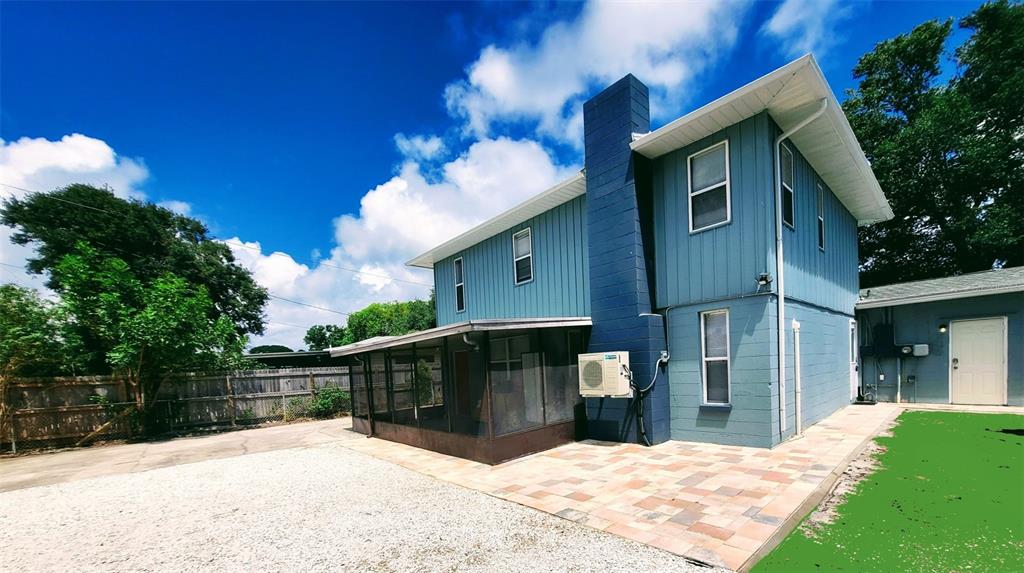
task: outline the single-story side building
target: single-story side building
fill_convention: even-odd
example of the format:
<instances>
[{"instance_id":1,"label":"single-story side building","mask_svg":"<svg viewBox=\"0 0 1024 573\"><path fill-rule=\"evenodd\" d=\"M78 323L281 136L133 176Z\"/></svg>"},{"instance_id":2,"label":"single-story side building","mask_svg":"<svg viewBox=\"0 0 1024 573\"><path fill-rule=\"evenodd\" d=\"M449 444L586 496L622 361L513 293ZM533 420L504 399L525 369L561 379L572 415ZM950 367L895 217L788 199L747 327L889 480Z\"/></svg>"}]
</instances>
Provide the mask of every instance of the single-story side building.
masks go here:
<instances>
[{"instance_id":1,"label":"single-story side building","mask_svg":"<svg viewBox=\"0 0 1024 573\"><path fill-rule=\"evenodd\" d=\"M1024 406L1024 266L966 274L958 276L875 287L861 290L856 313L861 342L861 387L864 394L883 401L904 402Z\"/></svg>"}]
</instances>

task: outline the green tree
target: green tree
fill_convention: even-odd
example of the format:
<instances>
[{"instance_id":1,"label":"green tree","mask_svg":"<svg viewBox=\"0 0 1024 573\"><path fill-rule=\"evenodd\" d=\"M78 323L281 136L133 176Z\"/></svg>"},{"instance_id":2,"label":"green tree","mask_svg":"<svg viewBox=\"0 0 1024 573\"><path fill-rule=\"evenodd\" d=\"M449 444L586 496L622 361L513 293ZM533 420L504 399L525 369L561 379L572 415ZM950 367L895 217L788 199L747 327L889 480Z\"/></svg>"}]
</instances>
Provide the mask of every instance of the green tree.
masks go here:
<instances>
[{"instance_id":1,"label":"green tree","mask_svg":"<svg viewBox=\"0 0 1024 573\"><path fill-rule=\"evenodd\" d=\"M115 257L123 261L133 276L147 285L168 273L172 273L195 285L204 285L213 304L209 310L213 319L225 315L241 334L262 334L264 327L263 309L267 301L267 292L256 283L248 270L237 264L229 247L211 238L206 227L199 221L149 203L115 197L110 191L87 185L75 184L46 193L34 193L23 199L7 199L0 210L0 223L16 229L11 239L16 244L33 244L37 255L26 264L30 273L50 272L48 286L60 294L65 288L60 276L52 272L64 257L74 253L79 242L84 242L106 257Z\"/></svg>"},{"instance_id":2,"label":"green tree","mask_svg":"<svg viewBox=\"0 0 1024 573\"><path fill-rule=\"evenodd\" d=\"M247 339L237 333L236 327L227 316L212 317L214 304L205 286L192 284L169 272L146 284L133 275L127 263L119 258L108 257L80 242L75 253L67 255L55 266L53 273L62 286L63 303L79 332L103 350L102 355L111 370L126 377L138 410L144 421L162 386L175 372L233 369L243 365L242 352Z\"/></svg>"},{"instance_id":3,"label":"green tree","mask_svg":"<svg viewBox=\"0 0 1024 573\"><path fill-rule=\"evenodd\" d=\"M974 33L953 55L958 72L944 83L940 81L945 50L953 22L926 21L907 34L882 42L859 60L853 76L860 81L843 106L896 215L893 220L860 229L861 285L865 286L951 275L991 268L995 265L1015 266L1024 264L1024 139L1022 133L1024 78L1019 62L1024 60L1024 6L1004 1L985 4L959 24Z\"/></svg>"},{"instance_id":4,"label":"green tree","mask_svg":"<svg viewBox=\"0 0 1024 573\"><path fill-rule=\"evenodd\" d=\"M284 352L294 352L291 348L281 345L260 345L249 350L249 354L260 354Z\"/></svg>"},{"instance_id":5,"label":"green tree","mask_svg":"<svg viewBox=\"0 0 1024 573\"><path fill-rule=\"evenodd\" d=\"M0 381L16 376L49 376L65 374L74 374L82 367L81 342L69 326L67 318L61 307L40 297L36 291L9 284L0 285Z\"/></svg>"},{"instance_id":6,"label":"green tree","mask_svg":"<svg viewBox=\"0 0 1024 573\"><path fill-rule=\"evenodd\" d=\"M313 325L307 331L305 335L304 340L310 351L318 351L327 348L342 345L346 331L345 327L336 325Z\"/></svg>"},{"instance_id":7,"label":"green tree","mask_svg":"<svg viewBox=\"0 0 1024 573\"><path fill-rule=\"evenodd\" d=\"M412 301L383 303L373 303L361 310L351 314L348 318L343 344L349 344L378 336L395 336L436 327L436 321L434 305L427 301L417 299Z\"/></svg>"}]
</instances>

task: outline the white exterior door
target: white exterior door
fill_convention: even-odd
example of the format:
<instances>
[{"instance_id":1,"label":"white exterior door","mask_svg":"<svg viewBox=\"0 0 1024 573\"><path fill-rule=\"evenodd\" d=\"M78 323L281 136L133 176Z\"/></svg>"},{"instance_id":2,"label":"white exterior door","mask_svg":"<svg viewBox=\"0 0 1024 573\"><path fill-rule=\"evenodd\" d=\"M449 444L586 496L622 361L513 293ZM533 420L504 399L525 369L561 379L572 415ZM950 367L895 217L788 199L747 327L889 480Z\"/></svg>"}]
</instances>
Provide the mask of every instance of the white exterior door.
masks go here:
<instances>
[{"instance_id":1,"label":"white exterior door","mask_svg":"<svg viewBox=\"0 0 1024 573\"><path fill-rule=\"evenodd\" d=\"M1006 317L981 319L956 321L951 322L950 359L950 403L962 404L1001 405L1006 404L1007 376L1006 370L1007 356Z\"/></svg>"},{"instance_id":2,"label":"white exterior door","mask_svg":"<svg viewBox=\"0 0 1024 573\"><path fill-rule=\"evenodd\" d=\"M859 346L859 340L857 330L857 322L851 319L849 330L849 354L850 366L849 370L850 382L850 394L851 400L855 400L859 393L858 389L859 385L859 368L858 364Z\"/></svg>"}]
</instances>

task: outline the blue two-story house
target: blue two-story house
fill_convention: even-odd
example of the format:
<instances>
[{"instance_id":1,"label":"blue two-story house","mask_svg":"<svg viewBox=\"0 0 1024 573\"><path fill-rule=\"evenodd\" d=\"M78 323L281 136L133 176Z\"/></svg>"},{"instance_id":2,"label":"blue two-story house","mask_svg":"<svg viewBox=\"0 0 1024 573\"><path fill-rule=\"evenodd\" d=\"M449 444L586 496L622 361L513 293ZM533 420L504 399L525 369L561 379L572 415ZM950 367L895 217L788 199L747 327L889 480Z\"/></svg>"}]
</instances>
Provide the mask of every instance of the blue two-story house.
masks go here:
<instances>
[{"instance_id":1,"label":"blue two-story house","mask_svg":"<svg viewBox=\"0 0 1024 573\"><path fill-rule=\"evenodd\" d=\"M858 297L857 227L892 218L892 212L843 113L815 60L809 54L656 130L650 131L648 90L635 76L626 76L584 104L584 168L579 174L411 260L408 264L434 271L438 326L433 330L330 349L354 365L355 426L366 433L492 463L579 438L656 443L671 439L772 447L852 401L857 391L857 335L853 309ZM634 391L630 397L579 398L578 354L627 352Z\"/></svg>"}]
</instances>

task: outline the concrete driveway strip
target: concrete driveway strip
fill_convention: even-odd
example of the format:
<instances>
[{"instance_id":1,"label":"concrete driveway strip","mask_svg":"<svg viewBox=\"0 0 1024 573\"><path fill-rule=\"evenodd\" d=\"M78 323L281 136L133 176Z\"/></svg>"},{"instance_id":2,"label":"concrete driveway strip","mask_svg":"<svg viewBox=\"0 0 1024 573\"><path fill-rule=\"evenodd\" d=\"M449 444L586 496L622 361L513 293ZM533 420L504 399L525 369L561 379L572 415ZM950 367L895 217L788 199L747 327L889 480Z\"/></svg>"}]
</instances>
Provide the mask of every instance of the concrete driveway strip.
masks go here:
<instances>
[{"instance_id":1,"label":"concrete driveway strip","mask_svg":"<svg viewBox=\"0 0 1024 573\"><path fill-rule=\"evenodd\" d=\"M131 471L0 493L0 560L9 571L405 571L709 571L672 554L481 493L447 483L350 450L341 442L200 461L145 471ZM124 465L146 459L147 454L125 454Z\"/></svg>"},{"instance_id":2,"label":"concrete driveway strip","mask_svg":"<svg viewBox=\"0 0 1024 573\"><path fill-rule=\"evenodd\" d=\"M96 447L0 458L0 492L102 476L145 471L153 469L226 457L363 438L351 431L351 418L274 426L199 436L142 443L101 445Z\"/></svg>"}]
</instances>

